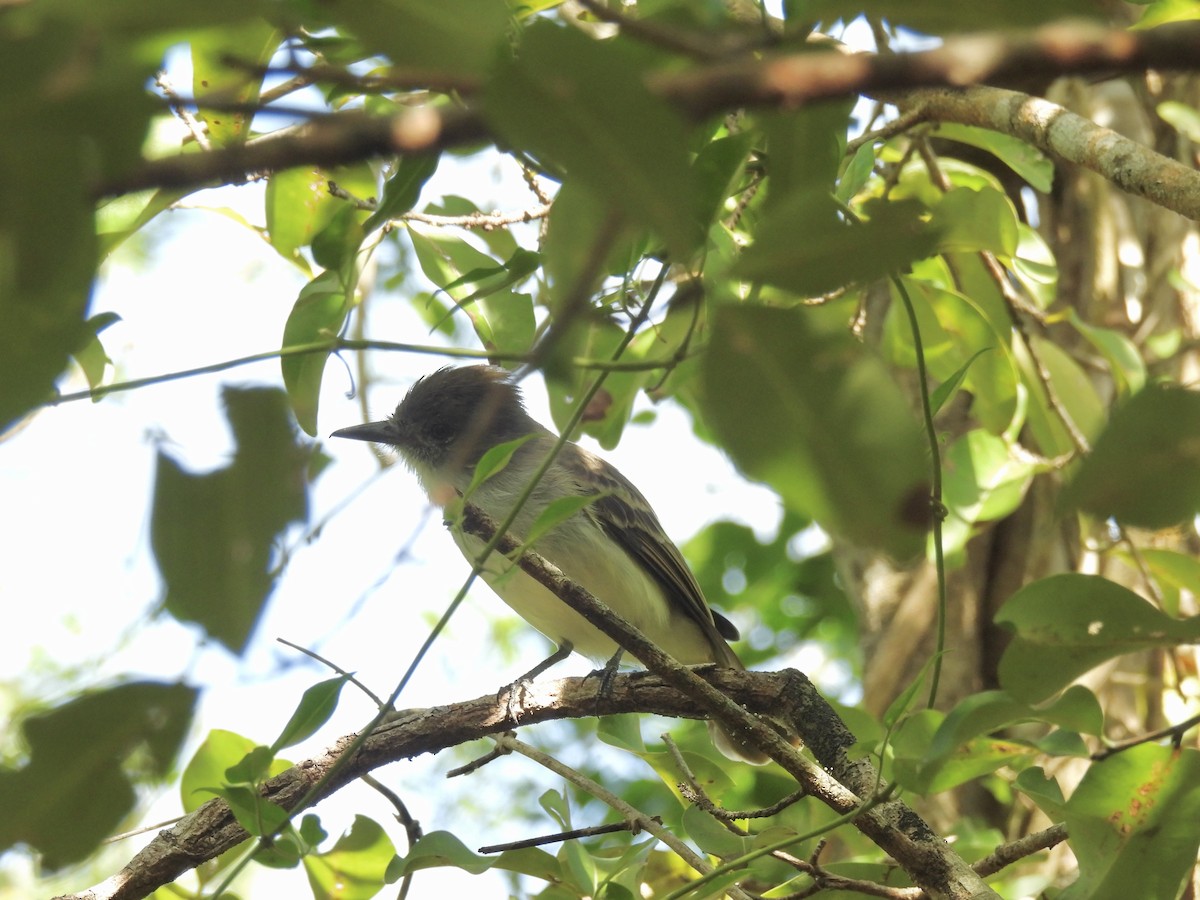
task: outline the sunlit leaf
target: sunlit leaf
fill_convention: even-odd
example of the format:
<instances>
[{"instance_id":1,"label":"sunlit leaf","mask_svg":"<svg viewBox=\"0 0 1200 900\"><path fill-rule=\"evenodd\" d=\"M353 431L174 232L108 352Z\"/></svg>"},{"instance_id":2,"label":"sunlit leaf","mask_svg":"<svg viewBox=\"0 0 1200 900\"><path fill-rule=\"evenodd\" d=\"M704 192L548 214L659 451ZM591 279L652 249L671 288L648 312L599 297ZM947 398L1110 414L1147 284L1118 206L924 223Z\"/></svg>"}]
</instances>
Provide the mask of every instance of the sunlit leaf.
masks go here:
<instances>
[{"instance_id":1,"label":"sunlit leaf","mask_svg":"<svg viewBox=\"0 0 1200 900\"><path fill-rule=\"evenodd\" d=\"M996 616L997 623L1012 628L1015 633L999 664L1000 684L1015 697L1026 702L1038 702L1067 686L1071 681L1108 659L1136 651L1194 642L1200 638L1200 617L1180 620L1169 617L1130 590L1100 576L1066 573L1034 581L1010 597Z\"/></svg>"},{"instance_id":2,"label":"sunlit leaf","mask_svg":"<svg viewBox=\"0 0 1200 900\"><path fill-rule=\"evenodd\" d=\"M1034 474L1032 465L1012 452L1005 441L981 429L973 429L953 443L942 456L944 472L943 500L952 513L970 523L1000 519L1015 510L1022 500Z\"/></svg>"},{"instance_id":3,"label":"sunlit leaf","mask_svg":"<svg viewBox=\"0 0 1200 900\"><path fill-rule=\"evenodd\" d=\"M1053 162L1036 148L1018 138L989 129L954 123L939 123L934 132L935 136L960 142L985 150L997 157L1039 192L1048 193L1051 189L1054 170Z\"/></svg>"},{"instance_id":4,"label":"sunlit leaf","mask_svg":"<svg viewBox=\"0 0 1200 900\"><path fill-rule=\"evenodd\" d=\"M1071 836L1071 846L1079 862L1080 878L1061 895L1072 900L1115 900L1132 897L1176 897L1195 863L1200 831L1193 826L1200 817L1200 754L1195 749L1143 744L1111 756L1091 766L1065 805L1065 820Z\"/></svg>"},{"instance_id":5,"label":"sunlit leaf","mask_svg":"<svg viewBox=\"0 0 1200 900\"><path fill-rule=\"evenodd\" d=\"M367 900L376 896L384 886L388 867L395 855L395 849L390 839L378 823L362 815L356 815L353 823L329 851L305 856L303 862L315 900Z\"/></svg>"},{"instance_id":6,"label":"sunlit leaf","mask_svg":"<svg viewBox=\"0 0 1200 900\"><path fill-rule=\"evenodd\" d=\"M349 677L348 675L342 675L319 683L308 688L305 692L287 724L271 746L273 752L296 744L315 734L328 720L336 709L339 696Z\"/></svg>"}]
</instances>

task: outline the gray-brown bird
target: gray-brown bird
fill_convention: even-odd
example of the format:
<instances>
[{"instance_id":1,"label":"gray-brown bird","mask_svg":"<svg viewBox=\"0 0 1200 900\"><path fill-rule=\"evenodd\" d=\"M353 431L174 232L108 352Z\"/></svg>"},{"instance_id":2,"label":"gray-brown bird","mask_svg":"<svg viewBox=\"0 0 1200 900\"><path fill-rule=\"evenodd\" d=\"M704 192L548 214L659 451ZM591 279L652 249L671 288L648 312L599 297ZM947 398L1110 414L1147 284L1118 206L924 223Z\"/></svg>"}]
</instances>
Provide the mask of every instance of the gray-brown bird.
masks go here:
<instances>
[{"instance_id":1,"label":"gray-brown bird","mask_svg":"<svg viewBox=\"0 0 1200 900\"><path fill-rule=\"evenodd\" d=\"M521 540L549 503L566 496L588 496L596 499L540 537L533 548L685 666L710 663L740 669L745 668L726 641L739 637L733 623L710 609L695 578L642 493L614 467L576 443L566 442L533 491L509 530ZM477 464L489 448L528 436L505 467L474 488L469 500L498 523L504 520L558 438L528 415L518 389L504 369L479 365L439 370L417 381L389 419L337 430L332 436L375 442L394 448L417 476L432 502L442 506L467 490ZM538 582L495 553L480 573L487 583L517 613L566 652L571 649L595 661L611 660L618 649L615 643ZM716 747L731 758L760 762L764 758L710 725ZM473 535L451 532L467 560L476 560L485 545Z\"/></svg>"}]
</instances>

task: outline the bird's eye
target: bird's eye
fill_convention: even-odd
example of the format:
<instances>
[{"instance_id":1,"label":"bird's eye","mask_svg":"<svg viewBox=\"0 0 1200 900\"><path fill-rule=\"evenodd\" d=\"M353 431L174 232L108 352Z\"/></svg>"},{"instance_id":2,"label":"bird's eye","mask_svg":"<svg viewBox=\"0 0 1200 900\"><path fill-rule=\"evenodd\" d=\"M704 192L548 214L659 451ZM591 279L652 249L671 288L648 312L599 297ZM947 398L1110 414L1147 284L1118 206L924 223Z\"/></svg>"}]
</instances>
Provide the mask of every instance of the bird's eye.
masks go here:
<instances>
[{"instance_id":1,"label":"bird's eye","mask_svg":"<svg viewBox=\"0 0 1200 900\"><path fill-rule=\"evenodd\" d=\"M454 438L454 428L450 423L444 422L432 422L428 428L428 433L433 440L439 443L448 443Z\"/></svg>"}]
</instances>

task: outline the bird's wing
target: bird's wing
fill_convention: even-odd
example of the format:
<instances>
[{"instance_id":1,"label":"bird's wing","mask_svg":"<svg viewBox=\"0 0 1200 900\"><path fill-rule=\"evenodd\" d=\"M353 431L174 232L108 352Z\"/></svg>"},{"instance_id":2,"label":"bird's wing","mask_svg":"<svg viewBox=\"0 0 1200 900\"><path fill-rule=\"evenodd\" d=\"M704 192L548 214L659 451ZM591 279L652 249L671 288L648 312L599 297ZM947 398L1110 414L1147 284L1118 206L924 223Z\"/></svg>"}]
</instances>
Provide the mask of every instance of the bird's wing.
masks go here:
<instances>
[{"instance_id":1,"label":"bird's wing","mask_svg":"<svg viewBox=\"0 0 1200 900\"><path fill-rule=\"evenodd\" d=\"M669 602L698 624L724 663L741 667L725 640L736 640L739 635L733 623L709 607L693 574L674 543L667 537L652 508L637 488L614 467L595 455L574 445L568 445L558 460L576 476L580 485L596 491L600 496L584 511L659 584Z\"/></svg>"}]
</instances>

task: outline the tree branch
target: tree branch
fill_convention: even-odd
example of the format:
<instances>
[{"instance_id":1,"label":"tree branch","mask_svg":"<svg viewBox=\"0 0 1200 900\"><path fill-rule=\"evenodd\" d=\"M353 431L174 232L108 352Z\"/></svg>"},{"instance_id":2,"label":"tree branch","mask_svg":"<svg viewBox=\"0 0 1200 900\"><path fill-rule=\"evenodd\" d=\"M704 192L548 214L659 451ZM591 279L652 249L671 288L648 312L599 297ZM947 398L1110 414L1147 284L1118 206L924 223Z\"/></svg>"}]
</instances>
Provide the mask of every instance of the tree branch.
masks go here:
<instances>
[{"instance_id":1,"label":"tree branch","mask_svg":"<svg viewBox=\"0 0 1200 900\"><path fill-rule=\"evenodd\" d=\"M857 740L830 706L802 673L792 671L769 716L800 737L821 766L813 765L769 724L746 710L740 698L736 702L691 668L680 665L634 627L617 616L600 601L535 552L525 551L516 562L523 570L669 684L699 704L733 738L763 751L792 775L805 790L842 815L852 812L866 798L878 795L886 786L866 758L851 759L849 753ZM913 879L934 898L973 898L998 897L914 811L899 801L891 800L865 812L853 824L880 847L892 855ZM461 525L463 531L490 543L495 535L495 524L477 508L466 504ZM523 550L513 536L506 534L495 542L494 551L513 557Z\"/></svg>"},{"instance_id":2,"label":"tree branch","mask_svg":"<svg viewBox=\"0 0 1200 900\"><path fill-rule=\"evenodd\" d=\"M1096 172L1123 190L1195 220L1200 220L1200 175L1197 171L1045 99L996 87L974 87L966 89L923 89L893 99L902 111L914 113L921 120L973 125L1017 137L1060 161L1072 163Z\"/></svg>"},{"instance_id":3,"label":"tree branch","mask_svg":"<svg viewBox=\"0 0 1200 900\"><path fill-rule=\"evenodd\" d=\"M699 66L687 71L650 75L649 87L695 119L743 107L794 108L819 100L857 94L880 96L923 119L964 122L1018 136L1060 159L1094 169L1124 189L1194 219L1200 219L1200 174L1041 99L992 87L962 89L974 84L1018 86L1067 74L1137 71L1149 68L1195 70L1200 59L1200 25L1187 23L1134 32L1071 23L1049 26L1022 36L987 34L950 37L938 49L900 54L849 54L833 51L796 53ZM149 161L129 173L97 185L96 196L113 196L149 188L192 188L245 181L248 176L304 165L337 166L385 155L433 153L454 146L494 139L479 110L421 107L390 117L370 117L357 112L325 116L286 134L221 149Z\"/></svg>"},{"instance_id":4,"label":"tree branch","mask_svg":"<svg viewBox=\"0 0 1200 900\"><path fill-rule=\"evenodd\" d=\"M586 677L531 683L513 703L492 693L470 700L433 708L407 711L379 726L363 743L352 759L346 760L313 801L326 798L361 776L381 766L544 721L633 712L650 713L669 717L702 718L705 714L700 705L659 678L644 672L616 676L607 695L598 696L598 679ZM62 900L137 900L249 838L223 799L212 799L157 836L117 874L86 891L58 898ZM801 696L816 691L800 672L754 673L712 669L703 673L723 692L754 713L778 712L782 695ZM345 735L323 753L294 766L264 784L264 796L289 811L298 812L295 805L332 770L358 735Z\"/></svg>"},{"instance_id":5,"label":"tree branch","mask_svg":"<svg viewBox=\"0 0 1200 900\"><path fill-rule=\"evenodd\" d=\"M544 720L638 711L676 717L713 717L734 736L766 751L812 795L842 815L860 809L863 798L876 797L884 786L869 761L848 756L856 739L807 678L793 669L772 675L711 668L695 670L679 664L536 553L526 552L519 560L519 566L645 664L651 672L617 677L607 694L598 697L596 679L573 679L529 686L517 703L491 695L446 707L409 712L383 724L362 740L352 758L340 759L359 736L346 736L320 757L307 761L266 783L263 795L291 812L319 784L309 802L315 802L381 765ZM212 800L154 839L121 872L87 892L73 896L78 900L135 900L202 863L237 845L247 837L223 800ZM915 812L898 800L886 801L858 816L853 824L890 855L933 897L956 899L998 897ZM489 542L496 525L469 504L464 507L463 530ZM801 755L758 715L766 715L804 740L819 765ZM520 547L510 535L502 535L494 548L501 554L514 554Z\"/></svg>"}]
</instances>

